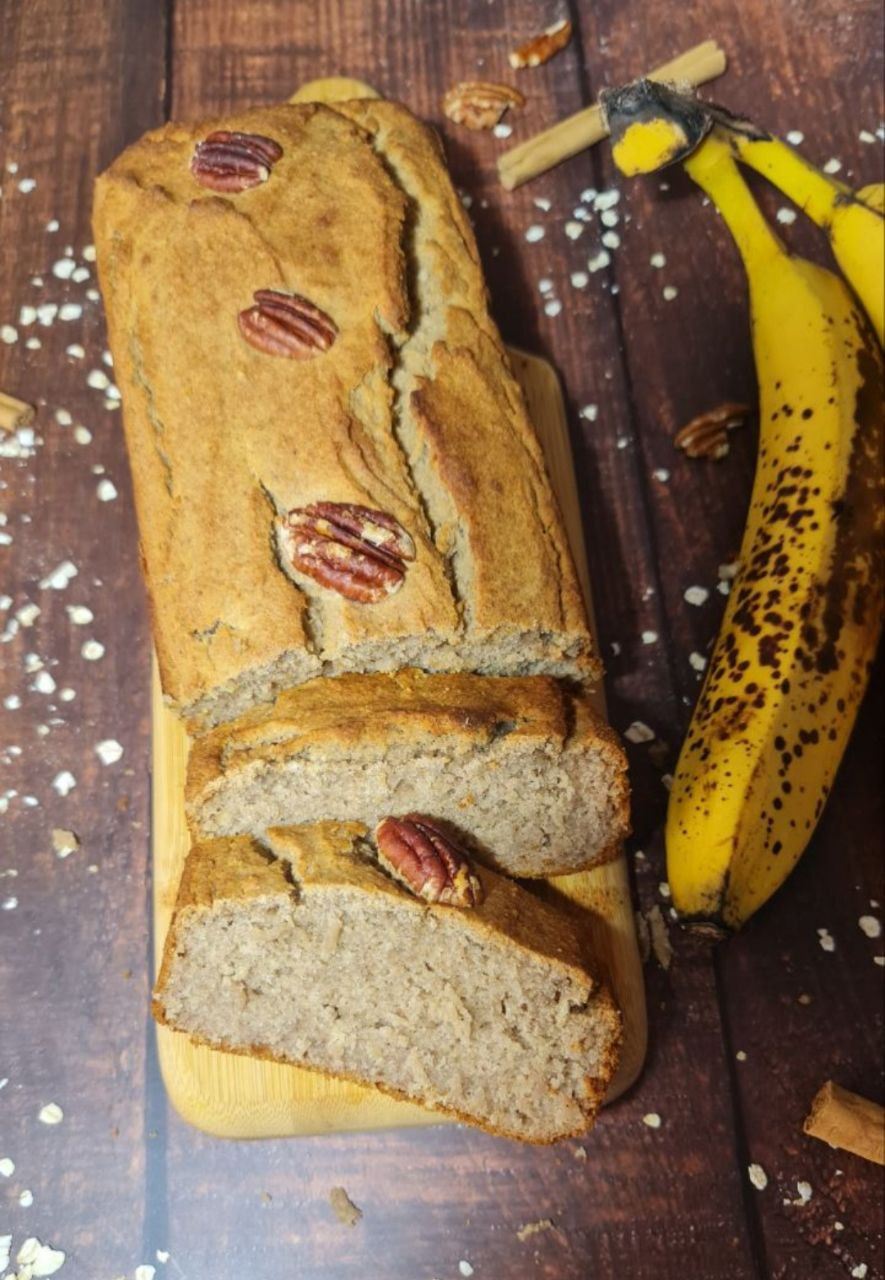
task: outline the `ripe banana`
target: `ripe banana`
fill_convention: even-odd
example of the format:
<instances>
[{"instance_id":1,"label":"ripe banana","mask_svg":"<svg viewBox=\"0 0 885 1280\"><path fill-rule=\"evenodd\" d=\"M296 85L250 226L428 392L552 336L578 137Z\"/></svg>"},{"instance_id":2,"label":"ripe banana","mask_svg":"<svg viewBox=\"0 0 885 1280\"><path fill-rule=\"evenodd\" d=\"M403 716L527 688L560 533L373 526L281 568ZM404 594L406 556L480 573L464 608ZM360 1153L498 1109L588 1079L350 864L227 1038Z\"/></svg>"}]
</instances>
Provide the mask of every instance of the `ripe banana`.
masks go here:
<instances>
[{"instance_id":1,"label":"ripe banana","mask_svg":"<svg viewBox=\"0 0 885 1280\"><path fill-rule=\"evenodd\" d=\"M714 932L739 928L779 887L804 850L822 810L865 689L882 622L882 352L845 284L830 271L789 255L763 217L736 166L731 138L714 125L697 141L684 166L719 209L741 252L749 279L753 337L761 399L759 455L741 560L707 675L676 770L667 814L666 835L668 875L674 905L682 917ZM622 94L607 106L618 165L635 171L669 150L659 127L647 138L644 126L673 109L665 91L651 102L639 85L639 104ZM683 118L673 136L692 128Z\"/></svg>"}]
</instances>

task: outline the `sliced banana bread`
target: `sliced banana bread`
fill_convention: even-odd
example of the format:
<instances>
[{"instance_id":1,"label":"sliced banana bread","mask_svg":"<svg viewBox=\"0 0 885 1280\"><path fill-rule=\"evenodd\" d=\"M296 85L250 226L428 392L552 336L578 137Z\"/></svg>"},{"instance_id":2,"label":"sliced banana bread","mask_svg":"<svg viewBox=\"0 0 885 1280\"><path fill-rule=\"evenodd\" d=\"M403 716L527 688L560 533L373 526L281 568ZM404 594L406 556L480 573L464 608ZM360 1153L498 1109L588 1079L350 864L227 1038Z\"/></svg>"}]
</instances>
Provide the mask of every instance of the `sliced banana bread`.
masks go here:
<instances>
[{"instance_id":1,"label":"sliced banana bread","mask_svg":"<svg viewBox=\"0 0 885 1280\"><path fill-rule=\"evenodd\" d=\"M628 829L628 789L625 760L613 731L592 712L586 694L571 692L549 677L434 676L409 669L389 675L324 677L282 693L270 707L259 708L198 740L190 753L186 798L192 828L208 836L263 833L268 827L325 820L357 820L372 828L385 815L420 810L448 823L483 861L511 875L537 877L579 870L612 857Z\"/></svg>"},{"instance_id":2,"label":"sliced banana bread","mask_svg":"<svg viewBox=\"0 0 885 1280\"><path fill-rule=\"evenodd\" d=\"M266 833L266 846L248 837L214 839L196 845L189 854L155 992L154 1011L157 1019L215 1047L269 1057L372 1085L504 1135L540 1143L589 1130L617 1061L621 1019L610 996L586 968L574 922L511 881L485 868L475 868L480 900L472 909L430 904L400 886L379 868L366 828L356 823L324 823Z\"/></svg>"}]
</instances>

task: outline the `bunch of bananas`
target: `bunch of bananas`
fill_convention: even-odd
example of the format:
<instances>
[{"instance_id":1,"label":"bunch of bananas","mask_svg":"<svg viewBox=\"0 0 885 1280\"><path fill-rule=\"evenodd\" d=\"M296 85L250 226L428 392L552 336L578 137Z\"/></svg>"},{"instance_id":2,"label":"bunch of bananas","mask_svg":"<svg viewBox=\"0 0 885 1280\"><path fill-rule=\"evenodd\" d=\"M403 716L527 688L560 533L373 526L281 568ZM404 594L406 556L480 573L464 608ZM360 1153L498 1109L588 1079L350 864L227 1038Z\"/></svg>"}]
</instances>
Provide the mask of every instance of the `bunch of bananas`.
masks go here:
<instances>
[{"instance_id":1,"label":"bunch of bananas","mask_svg":"<svg viewBox=\"0 0 885 1280\"><path fill-rule=\"evenodd\" d=\"M716 934L739 928L780 886L803 852L820 816L865 690L882 623L883 587L882 531L883 327L885 320L885 235L881 187L856 194L810 166L787 145L723 111L645 80L603 96L617 166L626 174L648 172L678 160L718 208L740 251L749 281L753 341L760 391L759 457L736 580L674 777L666 824L667 867L673 902L682 919ZM855 292L835 273L790 254L766 221L741 174L738 162L755 168L789 195L828 235L837 261Z\"/></svg>"}]
</instances>

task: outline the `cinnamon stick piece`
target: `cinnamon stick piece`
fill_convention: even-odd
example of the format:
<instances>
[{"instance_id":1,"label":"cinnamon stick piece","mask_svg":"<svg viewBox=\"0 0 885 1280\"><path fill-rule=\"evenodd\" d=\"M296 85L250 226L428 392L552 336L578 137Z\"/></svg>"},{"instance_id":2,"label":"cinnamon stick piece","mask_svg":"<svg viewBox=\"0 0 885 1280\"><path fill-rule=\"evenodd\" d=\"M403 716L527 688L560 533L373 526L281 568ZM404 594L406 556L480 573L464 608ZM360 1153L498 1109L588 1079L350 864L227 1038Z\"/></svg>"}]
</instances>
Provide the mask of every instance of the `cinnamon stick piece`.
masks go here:
<instances>
[{"instance_id":1,"label":"cinnamon stick piece","mask_svg":"<svg viewBox=\"0 0 885 1280\"><path fill-rule=\"evenodd\" d=\"M827 1081L813 1099L810 1112L803 1125L804 1132L833 1146L850 1152L879 1165L885 1164L885 1108L841 1087L833 1081Z\"/></svg>"},{"instance_id":2,"label":"cinnamon stick piece","mask_svg":"<svg viewBox=\"0 0 885 1280\"><path fill-rule=\"evenodd\" d=\"M564 160L608 136L599 105L594 105L574 114L504 153L498 159L499 177L504 187L510 190L550 169ZM727 67L726 55L712 39L695 47L648 73L650 79L692 86L697 86L721 75Z\"/></svg>"},{"instance_id":3,"label":"cinnamon stick piece","mask_svg":"<svg viewBox=\"0 0 885 1280\"><path fill-rule=\"evenodd\" d=\"M35 414L35 409L29 404L0 391L0 431L10 431L29 424L33 421Z\"/></svg>"}]
</instances>

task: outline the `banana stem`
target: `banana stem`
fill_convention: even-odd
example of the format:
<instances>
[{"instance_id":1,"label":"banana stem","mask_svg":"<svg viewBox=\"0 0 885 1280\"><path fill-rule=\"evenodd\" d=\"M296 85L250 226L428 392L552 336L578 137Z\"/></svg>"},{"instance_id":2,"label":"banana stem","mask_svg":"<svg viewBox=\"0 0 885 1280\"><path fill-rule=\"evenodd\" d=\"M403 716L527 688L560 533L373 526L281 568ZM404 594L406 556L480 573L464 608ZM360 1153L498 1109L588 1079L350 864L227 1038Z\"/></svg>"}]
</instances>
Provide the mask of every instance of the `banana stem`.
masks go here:
<instances>
[{"instance_id":1,"label":"banana stem","mask_svg":"<svg viewBox=\"0 0 885 1280\"><path fill-rule=\"evenodd\" d=\"M754 139L735 133L731 140L739 159L776 185L818 225L824 227L830 225L837 204L856 198L850 188L820 172L789 146L778 139Z\"/></svg>"},{"instance_id":2,"label":"banana stem","mask_svg":"<svg viewBox=\"0 0 885 1280\"><path fill-rule=\"evenodd\" d=\"M785 254L784 247L763 216L737 166L729 140L716 128L684 162L684 167L693 180L700 186L716 205L747 264L761 265L765 260Z\"/></svg>"}]
</instances>

